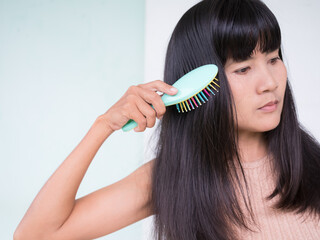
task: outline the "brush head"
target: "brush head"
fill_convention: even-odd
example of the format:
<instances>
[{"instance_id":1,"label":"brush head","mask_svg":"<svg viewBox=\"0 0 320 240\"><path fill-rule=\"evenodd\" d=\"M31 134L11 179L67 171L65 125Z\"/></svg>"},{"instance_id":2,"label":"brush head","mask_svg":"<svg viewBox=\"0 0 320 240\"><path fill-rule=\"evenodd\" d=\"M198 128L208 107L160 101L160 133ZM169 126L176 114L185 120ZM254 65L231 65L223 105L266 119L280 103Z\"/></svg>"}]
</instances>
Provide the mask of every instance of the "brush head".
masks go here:
<instances>
[{"instance_id":1,"label":"brush head","mask_svg":"<svg viewBox=\"0 0 320 240\"><path fill-rule=\"evenodd\" d=\"M161 98L165 106L176 105L178 112L187 112L192 110L206 102L211 95L215 95L214 92L218 92L218 88L220 87L217 82L216 76L218 72L218 67L213 64L208 64L199 67L189 72L176 81L172 86L178 89L178 93L174 95L163 94ZM131 119L122 127L122 130L126 132L136 127L137 123Z\"/></svg>"},{"instance_id":2,"label":"brush head","mask_svg":"<svg viewBox=\"0 0 320 240\"><path fill-rule=\"evenodd\" d=\"M178 93L175 95L171 95L165 94L161 97L163 102L164 102L165 106L176 105L178 112L185 112L190 111L201 105L206 102L211 95L215 95L214 92L218 92L218 88L220 87L217 82L216 76L218 72L218 67L213 64L207 64L194 69L183 76L175 82L172 86L178 89Z\"/></svg>"}]
</instances>

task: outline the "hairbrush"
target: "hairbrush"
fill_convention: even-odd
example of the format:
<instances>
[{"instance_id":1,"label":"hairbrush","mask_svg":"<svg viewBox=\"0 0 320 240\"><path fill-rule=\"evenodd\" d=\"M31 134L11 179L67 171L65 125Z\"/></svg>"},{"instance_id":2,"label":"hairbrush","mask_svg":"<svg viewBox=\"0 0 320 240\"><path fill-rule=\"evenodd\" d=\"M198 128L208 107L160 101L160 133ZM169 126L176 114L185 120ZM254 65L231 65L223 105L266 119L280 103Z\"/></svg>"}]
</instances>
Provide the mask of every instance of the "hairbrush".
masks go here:
<instances>
[{"instance_id":1,"label":"hairbrush","mask_svg":"<svg viewBox=\"0 0 320 240\"><path fill-rule=\"evenodd\" d=\"M178 89L177 94L173 95L163 94L161 98L165 106L176 105L177 111L181 113L187 112L195 109L207 102L209 97L215 95L214 91L219 92L218 88L220 87L217 82L219 80L216 78L218 71L218 67L213 64L207 64L196 68L187 73L177 80L172 86ZM138 125L134 120L130 119L122 128L123 131L128 131L134 128Z\"/></svg>"}]
</instances>

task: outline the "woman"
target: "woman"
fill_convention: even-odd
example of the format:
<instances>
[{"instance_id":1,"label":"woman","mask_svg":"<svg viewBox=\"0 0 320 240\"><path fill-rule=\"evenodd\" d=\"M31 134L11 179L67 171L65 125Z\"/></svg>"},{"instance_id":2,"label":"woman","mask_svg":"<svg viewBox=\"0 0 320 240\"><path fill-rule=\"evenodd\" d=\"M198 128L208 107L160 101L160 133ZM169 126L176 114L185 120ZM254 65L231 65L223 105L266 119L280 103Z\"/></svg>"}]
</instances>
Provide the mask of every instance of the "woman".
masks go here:
<instances>
[{"instance_id":1,"label":"woman","mask_svg":"<svg viewBox=\"0 0 320 240\"><path fill-rule=\"evenodd\" d=\"M172 35L167 51L164 82L157 81L130 87L123 97L104 114L99 116L85 137L55 172L37 195L15 232L14 239L91 239L108 234L151 215L155 214L155 239L162 239L320 239L319 217L320 213L320 148L318 143L299 125L285 67L282 61L280 29L274 15L260 0L204 0L188 10L178 23ZM114 131L118 130L131 118L139 124L135 131L143 132L147 127L154 127L156 117L161 119L159 141L156 157L122 180L79 199L75 200L76 192L87 169L100 146ZM197 67L209 63L215 63L219 69L218 79L221 87L219 93L198 109L185 114L179 114L174 107L165 108L156 90L172 95L171 86L180 76Z\"/></svg>"}]
</instances>

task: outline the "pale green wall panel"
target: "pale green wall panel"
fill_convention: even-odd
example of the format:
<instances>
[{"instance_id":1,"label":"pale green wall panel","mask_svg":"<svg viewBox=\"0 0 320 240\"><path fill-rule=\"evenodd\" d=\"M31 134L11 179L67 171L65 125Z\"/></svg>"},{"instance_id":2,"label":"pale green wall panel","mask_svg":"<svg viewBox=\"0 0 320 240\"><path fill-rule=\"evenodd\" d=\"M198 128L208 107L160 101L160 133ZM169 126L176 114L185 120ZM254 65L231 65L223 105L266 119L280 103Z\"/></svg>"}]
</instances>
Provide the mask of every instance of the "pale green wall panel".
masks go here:
<instances>
[{"instance_id":1,"label":"pale green wall panel","mask_svg":"<svg viewBox=\"0 0 320 240\"><path fill-rule=\"evenodd\" d=\"M97 116L103 113L119 99L129 86L143 82L145 1L141 0L112 1L108 0L62 0L58 1L40 0L0 0L0 157L0 185L1 189L0 208L0 239L12 239L13 232L37 193L46 181L84 136ZM80 187L77 198L117 181L128 175L143 163L143 137L141 133L117 131L113 134L100 149L88 170ZM139 222L101 239L115 240L120 239L142 239L142 223Z\"/></svg>"}]
</instances>

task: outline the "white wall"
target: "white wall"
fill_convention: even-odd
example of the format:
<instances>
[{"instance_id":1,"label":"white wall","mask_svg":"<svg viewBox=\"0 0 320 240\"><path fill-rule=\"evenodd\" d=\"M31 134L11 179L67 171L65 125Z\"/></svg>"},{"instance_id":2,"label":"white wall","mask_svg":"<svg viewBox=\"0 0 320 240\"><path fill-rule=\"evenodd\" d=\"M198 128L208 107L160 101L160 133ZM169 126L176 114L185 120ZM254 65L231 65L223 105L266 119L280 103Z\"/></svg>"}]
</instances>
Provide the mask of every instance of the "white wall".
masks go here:
<instances>
[{"instance_id":1,"label":"white wall","mask_svg":"<svg viewBox=\"0 0 320 240\"><path fill-rule=\"evenodd\" d=\"M306 126L316 138L320 142L320 126L318 123L320 119L320 99L319 95L320 87L320 73L319 68L320 44L320 34L319 30L320 18L320 0L308 0L304 1L292 0L266 0L265 3L275 14L282 30L284 53L285 62L288 69L288 75L291 82L298 109L299 118L302 124ZM165 53L168 42L172 31L177 22L185 11L199 1L191 0L146 0L146 30L145 43L146 47L145 56L145 82L157 79L163 79L163 73ZM152 128L145 133L145 161L148 161L154 157L153 149L154 141L149 145L147 144L153 132ZM150 232L152 217L150 217L144 222L146 239L150 239Z\"/></svg>"},{"instance_id":2,"label":"white wall","mask_svg":"<svg viewBox=\"0 0 320 240\"><path fill-rule=\"evenodd\" d=\"M131 85L143 82L144 45L144 18L145 4L143 0L127 0L123 1L105 0L71 0L67 1L61 0L0 0L0 151L1 155L0 180L1 197L0 202L0 239L12 239L13 232L39 190L54 171L81 140L89 129L95 118L106 111L125 91ZM82 196L121 179L141 165L143 161L143 134L134 132L126 133L118 131L107 140L97 154L82 182L77 197ZM142 223L140 222L101 239L141 239Z\"/></svg>"}]
</instances>

